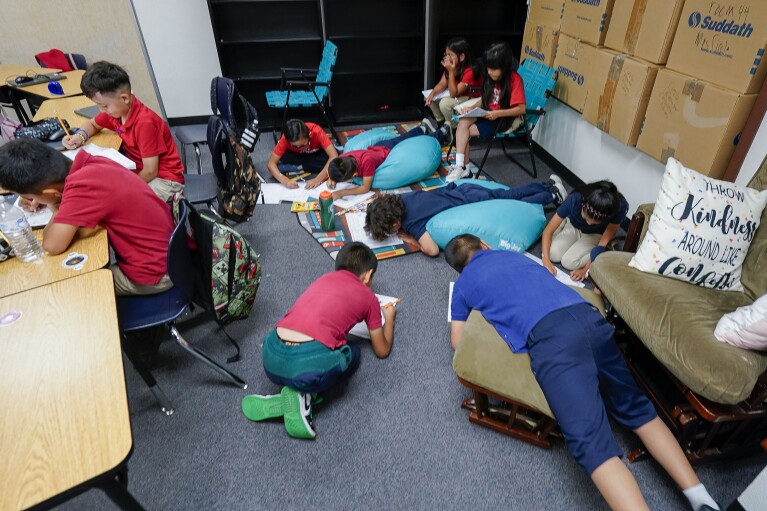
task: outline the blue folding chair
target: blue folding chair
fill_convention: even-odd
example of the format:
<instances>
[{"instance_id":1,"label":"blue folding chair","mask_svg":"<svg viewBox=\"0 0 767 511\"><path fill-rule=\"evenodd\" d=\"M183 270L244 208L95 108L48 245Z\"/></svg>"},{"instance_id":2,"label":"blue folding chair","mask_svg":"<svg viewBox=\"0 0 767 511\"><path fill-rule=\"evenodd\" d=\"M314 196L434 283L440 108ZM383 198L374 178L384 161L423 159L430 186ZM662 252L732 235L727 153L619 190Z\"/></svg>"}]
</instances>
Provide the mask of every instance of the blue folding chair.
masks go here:
<instances>
[{"instance_id":1,"label":"blue folding chair","mask_svg":"<svg viewBox=\"0 0 767 511\"><path fill-rule=\"evenodd\" d=\"M278 109L283 109L282 123L280 125L280 133L286 121L288 108L309 108L318 107L336 140L340 140L334 128L333 123L328 113L328 102L334 67L337 59L338 47L328 39L324 47L320 64L317 70L298 68L281 68L281 79L280 90L265 92L268 106L275 110L275 123ZM276 128L273 134L275 142L278 140Z\"/></svg>"},{"instance_id":2,"label":"blue folding chair","mask_svg":"<svg viewBox=\"0 0 767 511\"><path fill-rule=\"evenodd\" d=\"M480 175L495 140L500 139L504 154L512 161L533 178L537 178L537 171L532 142L532 132L539 120L545 113L545 106L557 80L558 71L532 59L527 58L521 65L517 71L523 80L526 103L526 111L524 115L522 124L516 129L512 131L502 131L503 123L498 124L494 135L489 142L475 177ZM532 164L532 171L523 165L507 150L506 139L521 139L527 146Z\"/></svg>"},{"instance_id":3,"label":"blue folding chair","mask_svg":"<svg viewBox=\"0 0 767 511\"><path fill-rule=\"evenodd\" d=\"M212 359L200 349L193 346L182 337L175 326L175 320L185 312L191 302L195 279L195 271L192 256L187 241L187 207L182 201L179 205L179 220L170 238L167 257L168 272L174 286L170 289L157 294L133 296L117 296L117 312L123 340L123 349L127 356L156 398L163 412L169 415L173 413L173 408L169 400L158 386L156 381L134 346L126 336L126 332L132 332L159 326L164 326L176 342L185 350L242 388L247 388L247 383Z\"/></svg>"}]
</instances>

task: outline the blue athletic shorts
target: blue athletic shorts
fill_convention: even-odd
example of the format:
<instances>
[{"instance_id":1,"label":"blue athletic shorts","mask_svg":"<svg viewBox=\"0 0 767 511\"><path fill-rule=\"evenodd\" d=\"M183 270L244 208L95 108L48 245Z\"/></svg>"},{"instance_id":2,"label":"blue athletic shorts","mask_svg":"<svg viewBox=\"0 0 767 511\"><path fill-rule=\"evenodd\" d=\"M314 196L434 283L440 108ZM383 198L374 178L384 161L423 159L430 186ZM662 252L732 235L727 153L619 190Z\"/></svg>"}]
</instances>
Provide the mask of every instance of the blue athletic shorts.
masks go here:
<instances>
[{"instance_id":1,"label":"blue athletic shorts","mask_svg":"<svg viewBox=\"0 0 767 511\"><path fill-rule=\"evenodd\" d=\"M639 428L657 417L654 407L633 379L614 340L614 329L591 304L582 303L560 309L545 316L530 332L527 343L533 372L559 424L571 454L588 476L610 458L623 456L610 428L606 411L619 423L631 429Z\"/></svg>"},{"instance_id":2,"label":"blue athletic shorts","mask_svg":"<svg viewBox=\"0 0 767 511\"><path fill-rule=\"evenodd\" d=\"M478 118L475 124L479 132L479 138L483 140L489 139L493 137L496 131L497 125L502 121L499 119L493 120L493 121L482 118Z\"/></svg>"}]
</instances>

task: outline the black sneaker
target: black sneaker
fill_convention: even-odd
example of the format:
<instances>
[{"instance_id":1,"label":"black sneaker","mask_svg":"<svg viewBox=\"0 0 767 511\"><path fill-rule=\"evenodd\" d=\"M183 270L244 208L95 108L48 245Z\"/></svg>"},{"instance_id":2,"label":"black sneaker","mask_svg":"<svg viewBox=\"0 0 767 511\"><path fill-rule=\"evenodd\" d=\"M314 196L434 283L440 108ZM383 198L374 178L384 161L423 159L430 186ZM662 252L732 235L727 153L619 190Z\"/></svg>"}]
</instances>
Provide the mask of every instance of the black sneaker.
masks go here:
<instances>
[{"instance_id":1,"label":"black sneaker","mask_svg":"<svg viewBox=\"0 0 767 511\"><path fill-rule=\"evenodd\" d=\"M557 207L563 203L568 194L566 190L560 177L556 174L552 174L550 178L550 182L553 188L552 193L554 198L553 201L555 206Z\"/></svg>"},{"instance_id":2,"label":"black sneaker","mask_svg":"<svg viewBox=\"0 0 767 511\"><path fill-rule=\"evenodd\" d=\"M436 132L437 128L435 121L427 117L421 121L421 126L425 134L430 134Z\"/></svg>"},{"instance_id":3,"label":"black sneaker","mask_svg":"<svg viewBox=\"0 0 767 511\"><path fill-rule=\"evenodd\" d=\"M443 132L443 135L441 135L441 143L443 147L447 146L451 146L453 142L453 134L452 129L449 123L445 123L437 130Z\"/></svg>"}]
</instances>

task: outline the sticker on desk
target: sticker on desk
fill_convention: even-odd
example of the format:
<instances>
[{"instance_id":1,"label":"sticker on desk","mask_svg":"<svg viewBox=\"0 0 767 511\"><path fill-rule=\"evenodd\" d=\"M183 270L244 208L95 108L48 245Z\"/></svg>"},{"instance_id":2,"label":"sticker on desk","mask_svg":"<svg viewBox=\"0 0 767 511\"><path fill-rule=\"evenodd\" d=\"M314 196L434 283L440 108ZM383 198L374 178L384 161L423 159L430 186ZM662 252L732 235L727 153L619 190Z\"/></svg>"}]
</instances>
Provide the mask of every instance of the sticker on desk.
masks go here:
<instances>
[{"instance_id":1,"label":"sticker on desk","mask_svg":"<svg viewBox=\"0 0 767 511\"><path fill-rule=\"evenodd\" d=\"M20 311L10 311L0 315L0 327L10 326L21 318L22 314Z\"/></svg>"},{"instance_id":2,"label":"sticker on desk","mask_svg":"<svg viewBox=\"0 0 767 511\"><path fill-rule=\"evenodd\" d=\"M62 263L62 267L67 269L76 270L81 270L88 257L86 254L71 252Z\"/></svg>"}]
</instances>

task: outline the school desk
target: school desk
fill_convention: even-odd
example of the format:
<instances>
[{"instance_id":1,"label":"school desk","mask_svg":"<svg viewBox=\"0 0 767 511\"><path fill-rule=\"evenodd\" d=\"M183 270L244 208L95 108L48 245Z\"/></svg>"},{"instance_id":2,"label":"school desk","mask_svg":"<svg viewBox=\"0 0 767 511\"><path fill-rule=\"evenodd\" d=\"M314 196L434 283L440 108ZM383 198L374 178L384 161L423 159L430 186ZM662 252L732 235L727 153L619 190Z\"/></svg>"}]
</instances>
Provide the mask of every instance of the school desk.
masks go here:
<instances>
[{"instance_id":1,"label":"school desk","mask_svg":"<svg viewBox=\"0 0 767 511\"><path fill-rule=\"evenodd\" d=\"M107 270L101 270L0 299L0 319L9 312L22 313L16 320L1 327L0 358L0 387L6 390L0 394L0 447L0 511L24 509L34 506L49 508L92 488L99 487L123 509L142 509L126 488L126 464L133 448L119 329L117 320L112 274Z\"/></svg>"},{"instance_id":2,"label":"school desk","mask_svg":"<svg viewBox=\"0 0 767 511\"><path fill-rule=\"evenodd\" d=\"M0 64L0 93L0 97L6 93L20 122L25 125L29 123L29 118L21 103L24 95L14 92L22 89L16 89L7 85L6 81L10 79L14 79L19 76L33 76L37 74L45 74L62 71L60 69L46 68L13 64Z\"/></svg>"},{"instance_id":3,"label":"school desk","mask_svg":"<svg viewBox=\"0 0 767 511\"><path fill-rule=\"evenodd\" d=\"M54 94L49 91L47 82L17 89L28 96L37 96L41 98L48 99L62 98L72 96L83 95L82 91L80 87L80 82L86 70L75 70L62 73L67 78L59 80L65 94Z\"/></svg>"},{"instance_id":4,"label":"school desk","mask_svg":"<svg viewBox=\"0 0 767 511\"><path fill-rule=\"evenodd\" d=\"M101 229L92 236L77 240L62 254L54 256L44 255L40 261L28 263L21 262L15 257L0 263L0 298L4 297L56 282L83 275L105 267L109 262L109 255L107 235L106 230ZM71 253L84 254L88 256L81 269L72 269L61 266ZM41 238L43 230L37 230L36 234ZM0 326L0 334L6 333Z\"/></svg>"},{"instance_id":5,"label":"school desk","mask_svg":"<svg viewBox=\"0 0 767 511\"><path fill-rule=\"evenodd\" d=\"M36 121L57 115L66 120L70 127L70 133L72 133L85 122L88 118L75 113L75 110L89 107L95 105L95 103L83 95L57 99L50 99L42 102L34 116L33 120ZM104 129L92 136L86 143L91 143L106 148L113 148L119 151L122 141L119 136L113 131Z\"/></svg>"}]
</instances>

